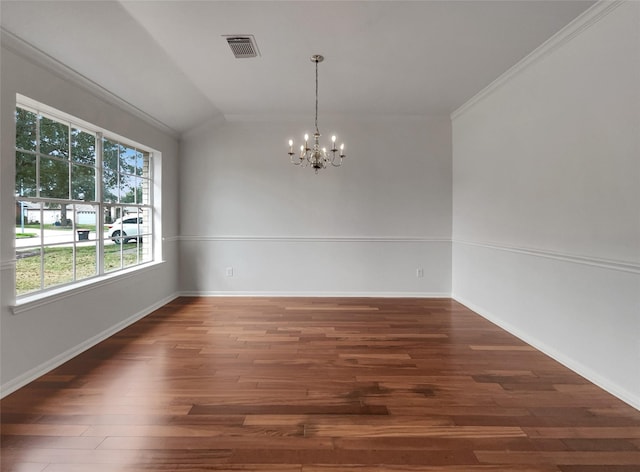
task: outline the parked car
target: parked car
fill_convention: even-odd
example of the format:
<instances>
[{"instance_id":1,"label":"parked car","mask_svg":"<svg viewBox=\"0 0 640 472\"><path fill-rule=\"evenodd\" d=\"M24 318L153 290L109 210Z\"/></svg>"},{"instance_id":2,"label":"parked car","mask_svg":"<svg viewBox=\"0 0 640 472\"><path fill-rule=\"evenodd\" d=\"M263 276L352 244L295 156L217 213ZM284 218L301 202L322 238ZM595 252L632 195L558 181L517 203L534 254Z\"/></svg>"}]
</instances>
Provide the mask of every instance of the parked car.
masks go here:
<instances>
[{"instance_id":1,"label":"parked car","mask_svg":"<svg viewBox=\"0 0 640 472\"><path fill-rule=\"evenodd\" d=\"M141 242L143 238L138 237L140 226L142 225L143 221L142 217L126 217L117 219L112 223L107 226L109 235L116 244L126 243L133 239L133 240L137 239Z\"/></svg>"}]
</instances>

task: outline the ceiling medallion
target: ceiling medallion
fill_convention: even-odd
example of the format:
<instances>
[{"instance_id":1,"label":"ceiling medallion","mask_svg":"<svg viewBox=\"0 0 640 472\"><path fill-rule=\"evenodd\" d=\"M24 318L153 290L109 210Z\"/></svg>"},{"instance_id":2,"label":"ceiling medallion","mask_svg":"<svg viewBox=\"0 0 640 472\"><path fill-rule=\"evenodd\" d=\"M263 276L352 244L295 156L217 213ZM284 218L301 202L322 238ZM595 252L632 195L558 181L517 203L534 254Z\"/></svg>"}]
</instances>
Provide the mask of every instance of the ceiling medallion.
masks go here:
<instances>
[{"instance_id":1,"label":"ceiling medallion","mask_svg":"<svg viewBox=\"0 0 640 472\"><path fill-rule=\"evenodd\" d=\"M309 148L309 134L304 134L304 144L300 146L300 156L294 157L296 153L293 150L294 142L291 138L289 141L289 154L291 163L304 167L311 166L317 175L319 169L325 169L329 164L335 167L341 166L345 156L344 149L344 144L341 144L339 150L336 146L336 137L334 134L331 139L331 148L328 152L326 147L321 147L319 142L320 134L318 128L318 63L324 60L323 55L313 55L310 60L315 63L315 75L316 79L315 86L315 132L313 136L313 146Z\"/></svg>"}]
</instances>

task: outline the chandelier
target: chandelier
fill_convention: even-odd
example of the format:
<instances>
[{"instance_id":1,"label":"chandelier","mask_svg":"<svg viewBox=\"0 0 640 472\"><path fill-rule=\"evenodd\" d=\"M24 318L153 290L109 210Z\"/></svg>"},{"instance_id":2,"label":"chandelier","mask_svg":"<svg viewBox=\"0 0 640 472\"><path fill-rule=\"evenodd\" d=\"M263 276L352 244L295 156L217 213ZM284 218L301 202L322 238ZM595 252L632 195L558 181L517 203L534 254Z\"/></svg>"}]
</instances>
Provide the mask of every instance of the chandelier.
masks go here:
<instances>
[{"instance_id":1,"label":"chandelier","mask_svg":"<svg viewBox=\"0 0 640 472\"><path fill-rule=\"evenodd\" d=\"M318 128L318 63L324 60L323 55L314 55L310 58L315 64L315 76L316 80L315 85L315 132L313 136L313 144L311 148L309 146L309 134L304 134L304 144L300 146L300 154L296 158L293 148L294 142L291 138L289 141L289 154L291 163L295 165L300 165L303 167L311 166L317 175L319 169L324 169L330 164L335 167L340 167L345 156L344 149L344 144L341 144L339 150L336 146L336 137L334 134L331 139L331 148L328 152L326 147L321 147L319 142L320 134Z\"/></svg>"}]
</instances>

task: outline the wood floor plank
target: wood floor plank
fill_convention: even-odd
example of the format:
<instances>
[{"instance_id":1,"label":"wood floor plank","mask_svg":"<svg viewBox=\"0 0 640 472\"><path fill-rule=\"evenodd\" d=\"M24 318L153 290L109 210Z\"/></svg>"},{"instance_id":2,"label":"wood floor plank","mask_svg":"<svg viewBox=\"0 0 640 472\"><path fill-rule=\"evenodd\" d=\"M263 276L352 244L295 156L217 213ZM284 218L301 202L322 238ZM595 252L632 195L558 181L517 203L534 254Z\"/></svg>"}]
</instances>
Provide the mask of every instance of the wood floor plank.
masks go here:
<instances>
[{"instance_id":1,"label":"wood floor plank","mask_svg":"<svg viewBox=\"0 0 640 472\"><path fill-rule=\"evenodd\" d=\"M470 464L462 466L442 466L384 465L373 466L361 465L350 465L346 466L342 465L324 464L322 465L302 466L302 472L336 472L340 471L363 472L506 472L503 465L494 466L482 465L474 465ZM559 469L554 466L548 465L540 465L536 466L526 465L510 465L509 472L559 472Z\"/></svg>"},{"instance_id":2,"label":"wood floor plank","mask_svg":"<svg viewBox=\"0 0 640 472\"><path fill-rule=\"evenodd\" d=\"M107 437L97 448L115 451L121 450L133 450L144 449L149 451L211 449L239 450L264 449L295 449L334 450L334 443L331 438L310 438L302 436L280 436L268 434L248 434L244 435L207 436L195 438L191 437L144 437L137 441L133 441L128 437Z\"/></svg>"},{"instance_id":3,"label":"wood floor plank","mask_svg":"<svg viewBox=\"0 0 640 472\"><path fill-rule=\"evenodd\" d=\"M10 472L42 472L47 468L49 464L45 463L22 462L17 464L5 467L3 466L2 470Z\"/></svg>"},{"instance_id":4,"label":"wood floor plank","mask_svg":"<svg viewBox=\"0 0 640 472\"><path fill-rule=\"evenodd\" d=\"M81 464L53 464L49 465L44 472L145 472L158 471L167 472L171 471L190 472L208 472L212 471L219 472L302 472L302 466L298 464L222 464L214 463L204 466L176 463L169 462L155 467L146 464L122 466L124 465L92 464L93 463Z\"/></svg>"},{"instance_id":5,"label":"wood floor plank","mask_svg":"<svg viewBox=\"0 0 640 472\"><path fill-rule=\"evenodd\" d=\"M324 425L312 424L305 427L305 436L317 436L347 438L354 437L358 438L377 437L396 437L409 438L413 437L460 438L504 438L525 437L525 433L518 427L502 427L484 426L480 427L458 426L403 425L394 424L390 425L344 425L332 424Z\"/></svg>"},{"instance_id":6,"label":"wood floor plank","mask_svg":"<svg viewBox=\"0 0 640 472\"><path fill-rule=\"evenodd\" d=\"M447 299L337 298L193 298L179 298L0 401L0 463L2 472L149 472L153 471L356 472L640 472L640 413L456 302Z\"/></svg>"},{"instance_id":7,"label":"wood floor plank","mask_svg":"<svg viewBox=\"0 0 640 472\"><path fill-rule=\"evenodd\" d=\"M45 436L68 437L75 437L80 436L89 428L85 425L52 425L28 423L30 424L2 424L2 436L8 435Z\"/></svg>"},{"instance_id":8,"label":"wood floor plank","mask_svg":"<svg viewBox=\"0 0 640 472\"><path fill-rule=\"evenodd\" d=\"M567 426L565 427L551 427L523 428L529 437L536 438L587 439L609 438L618 439L640 439L640 425L634 426L630 426L612 427L607 425L599 427Z\"/></svg>"},{"instance_id":9,"label":"wood floor plank","mask_svg":"<svg viewBox=\"0 0 640 472\"><path fill-rule=\"evenodd\" d=\"M516 452L512 451L474 451L481 463L521 464L546 462L559 465L599 465L604 471L609 466L623 465L639 467L640 463L640 451L631 452L587 451L520 451Z\"/></svg>"}]
</instances>

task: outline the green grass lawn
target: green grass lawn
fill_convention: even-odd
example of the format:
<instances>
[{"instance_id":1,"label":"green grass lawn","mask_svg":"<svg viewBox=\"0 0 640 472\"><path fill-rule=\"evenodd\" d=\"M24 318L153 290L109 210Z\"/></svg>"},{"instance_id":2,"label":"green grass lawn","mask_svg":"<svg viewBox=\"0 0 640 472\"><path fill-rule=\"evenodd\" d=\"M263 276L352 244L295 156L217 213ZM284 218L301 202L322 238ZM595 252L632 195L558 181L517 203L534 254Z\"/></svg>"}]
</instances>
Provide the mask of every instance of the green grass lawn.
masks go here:
<instances>
[{"instance_id":1,"label":"green grass lawn","mask_svg":"<svg viewBox=\"0 0 640 472\"><path fill-rule=\"evenodd\" d=\"M44 288L74 281L73 274L73 247L44 247ZM17 252L16 275L16 293L19 295L41 289L40 283L42 266L41 262L42 258L39 249ZM142 260L142 245L131 244L123 245L105 245L104 250L104 271L107 272L137 264L138 260ZM75 258L76 274L75 280L81 280L96 275L96 246L77 246Z\"/></svg>"}]
</instances>

